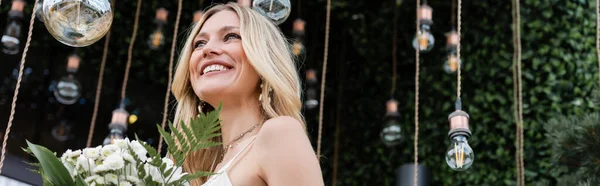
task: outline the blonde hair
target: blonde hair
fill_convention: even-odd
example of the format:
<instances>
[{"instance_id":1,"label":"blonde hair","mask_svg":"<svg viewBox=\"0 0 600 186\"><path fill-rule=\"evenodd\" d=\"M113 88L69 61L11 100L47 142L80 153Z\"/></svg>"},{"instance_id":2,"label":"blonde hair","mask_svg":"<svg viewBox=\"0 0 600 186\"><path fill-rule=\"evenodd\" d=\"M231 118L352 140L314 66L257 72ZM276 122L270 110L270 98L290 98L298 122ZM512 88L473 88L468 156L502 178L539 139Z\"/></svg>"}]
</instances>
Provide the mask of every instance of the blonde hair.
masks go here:
<instances>
[{"instance_id":1,"label":"blonde hair","mask_svg":"<svg viewBox=\"0 0 600 186\"><path fill-rule=\"evenodd\" d=\"M187 123L190 118L197 115L200 101L193 90L190 81L189 62L193 49L192 45L195 38L205 21L218 12L226 10L233 11L238 15L240 22L240 34L242 38L242 46L250 63L262 79L263 87L260 93L263 98L270 97L272 102L264 101L260 102L264 120L279 116L290 116L305 124L304 119L301 113L301 88L298 74L287 40L280 30L268 19L250 8L241 6L235 3L217 5L207 10L202 17L190 32L178 62L172 86L173 93L178 102L175 115L174 122L178 124L183 121ZM190 173L201 171L214 171L217 162L221 160L223 153L221 147L196 151L187 158L184 164L184 170ZM206 181L206 177L192 181L193 185L199 185ZM222 141L219 136L213 141ZM273 92L268 92L270 87Z\"/></svg>"}]
</instances>

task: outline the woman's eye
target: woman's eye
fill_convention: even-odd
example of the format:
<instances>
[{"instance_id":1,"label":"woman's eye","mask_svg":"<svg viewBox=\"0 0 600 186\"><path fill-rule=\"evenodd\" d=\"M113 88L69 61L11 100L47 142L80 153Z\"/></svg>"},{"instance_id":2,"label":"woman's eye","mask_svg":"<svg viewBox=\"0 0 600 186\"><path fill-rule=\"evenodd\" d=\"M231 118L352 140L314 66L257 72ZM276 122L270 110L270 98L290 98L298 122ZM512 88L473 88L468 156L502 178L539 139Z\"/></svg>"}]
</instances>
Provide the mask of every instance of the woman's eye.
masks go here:
<instances>
[{"instance_id":1,"label":"woman's eye","mask_svg":"<svg viewBox=\"0 0 600 186\"><path fill-rule=\"evenodd\" d=\"M227 34L225 37L225 41L227 41L231 39L241 39L241 36L237 34L233 33L229 33L231 34Z\"/></svg>"},{"instance_id":2,"label":"woman's eye","mask_svg":"<svg viewBox=\"0 0 600 186\"><path fill-rule=\"evenodd\" d=\"M206 41L200 40L198 42L197 40L194 44L194 48L196 48L203 47L206 43Z\"/></svg>"}]
</instances>

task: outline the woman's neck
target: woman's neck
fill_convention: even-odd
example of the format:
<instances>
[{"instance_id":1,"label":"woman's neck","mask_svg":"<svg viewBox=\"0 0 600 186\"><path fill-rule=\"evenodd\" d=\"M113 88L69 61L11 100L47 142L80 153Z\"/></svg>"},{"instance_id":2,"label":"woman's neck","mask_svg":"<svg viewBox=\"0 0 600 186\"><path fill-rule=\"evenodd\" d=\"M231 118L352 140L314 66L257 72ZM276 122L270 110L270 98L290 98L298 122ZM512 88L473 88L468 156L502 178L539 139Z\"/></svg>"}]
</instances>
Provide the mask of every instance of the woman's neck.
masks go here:
<instances>
[{"instance_id":1,"label":"woman's neck","mask_svg":"<svg viewBox=\"0 0 600 186\"><path fill-rule=\"evenodd\" d=\"M253 103L244 103L233 105L224 105L220 115L221 123L221 133L224 146L229 144L243 133L253 128L255 125L260 124L262 118L261 117L260 110L258 102ZM255 128L254 130L245 135L243 138L250 136L257 131Z\"/></svg>"}]
</instances>

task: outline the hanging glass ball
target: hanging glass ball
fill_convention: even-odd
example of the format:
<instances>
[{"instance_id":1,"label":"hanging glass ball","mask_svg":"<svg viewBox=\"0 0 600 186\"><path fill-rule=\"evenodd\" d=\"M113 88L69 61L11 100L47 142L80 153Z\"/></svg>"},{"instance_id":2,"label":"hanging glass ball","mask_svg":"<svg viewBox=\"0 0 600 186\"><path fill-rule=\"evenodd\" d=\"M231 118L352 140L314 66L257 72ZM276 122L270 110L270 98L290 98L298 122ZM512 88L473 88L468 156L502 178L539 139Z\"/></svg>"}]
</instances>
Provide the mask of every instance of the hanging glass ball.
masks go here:
<instances>
[{"instance_id":1,"label":"hanging glass ball","mask_svg":"<svg viewBox=\"0 0 600 186\"><path fill-rule=\"evenodd\" d=\"M413 48L421 50L419 51L421 52L426 52L430 51L433 47L435 42L435 40L433 36L430 32L426 30L422 30L417 34L413 40L412 45L413 43Z\"/></svg>"},{"instance_id":2,"label":"hanging glass ball","mask_svg":"<svg viewBox=\"0 0 600 186\"><path fill-rule=\"evenodd\" d=\"M56 86L54 90L54 95L57 101L63 104L67 105L71 105L77 102L81 96L82 92L81 84L79 82L72 74L69 75L64 77L60 79Z\"/></svg>"},{"instance_id":3,"label":"hanging glass ball","mask_svg":"<svg viewBox=\"0 0 600 186\"><path fill-rule=\"evenodd\" d=\"M290 0L254 0L252 5L253 9L265 16L269 18L277 25L281 24L282 23L287 19L290 14L291 10L291 5Z\"/></svg>"},{"instance_id":4,"label":"hanging glass ball","mask_svg":"<svg viewBox=\"0 0 600 186\"><path fill-rule=\"evenodd\" d=\"M66 45L74 47L83 47L91 45L102 38L107 33L111 26L113 19L113 11L109 0L45 0L43 4L42 13L45 26L52 36L60 42Z\"/></svg>"},{"instance_id":5,"label":"hanging glass ball","mask_svg":"<svg viewBox=\"0 0 600 186\"><path fill-rule=\"evenodd\" d=\"M462 65L462 60L458 59L459 58L455 55L453 54L449 56L448 57L444 64L444 70L445 72L450 74L456 72L459 67L459 64Z\"/></svg>"}]
</instances>

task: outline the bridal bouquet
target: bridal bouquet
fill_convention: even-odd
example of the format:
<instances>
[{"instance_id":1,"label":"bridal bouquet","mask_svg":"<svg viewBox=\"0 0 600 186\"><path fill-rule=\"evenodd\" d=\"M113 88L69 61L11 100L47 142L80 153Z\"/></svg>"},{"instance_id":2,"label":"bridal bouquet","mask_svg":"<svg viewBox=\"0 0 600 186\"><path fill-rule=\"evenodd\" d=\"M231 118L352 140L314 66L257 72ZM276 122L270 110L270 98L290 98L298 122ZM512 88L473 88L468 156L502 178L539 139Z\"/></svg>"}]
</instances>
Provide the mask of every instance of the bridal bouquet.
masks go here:
<instances>
[{"instance_id":1,"label":"bridal bouquet","mask_svg":"<svg viewBox=\"0 0 600 186\"><path fill-rule=\"evenodd\" d=\"M195 118L190 118L190 125L186 125L182 122L178 131L170 121L169 126L172 130L171 134L157 125L159 131L168 146L168 157L161 157L153 147L138 139L134 140L125 139L115 140L113 144L87 148L80 150L68 150L59 158L52 152L46 148L29 142L25 151L33 155L40 163L32 163L39 170L31 170L40 173L45 186L73 186L116 185L120 186L139 185L147 186L162 185L189 185L189 181L199 177L211 175L211 172L199 172L192 174L184 173L181 166L190 153L202 149L221 145L208 139L219 136L219 114L221 109L220 105L215 111L199 115Z\"/></svg>"}]
</instances>

